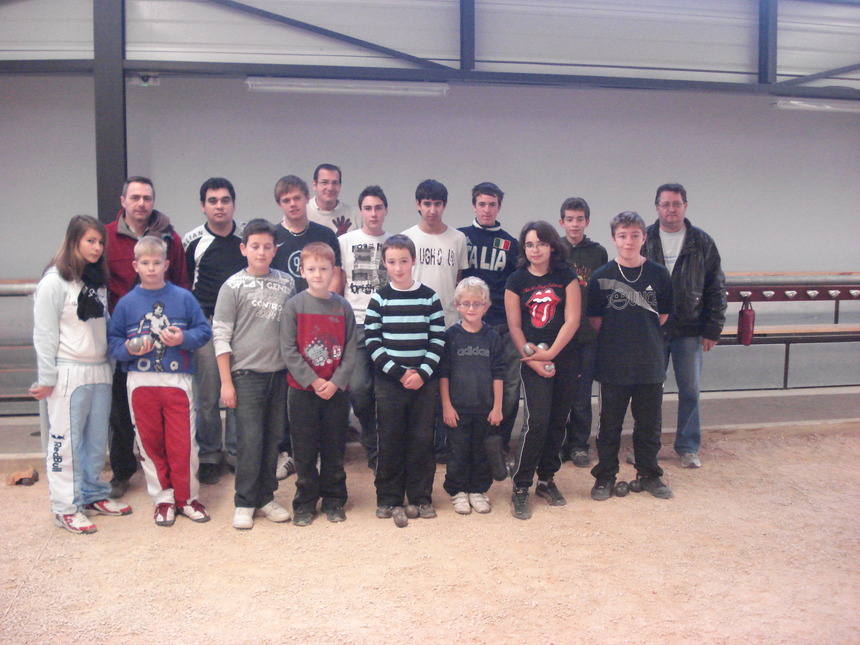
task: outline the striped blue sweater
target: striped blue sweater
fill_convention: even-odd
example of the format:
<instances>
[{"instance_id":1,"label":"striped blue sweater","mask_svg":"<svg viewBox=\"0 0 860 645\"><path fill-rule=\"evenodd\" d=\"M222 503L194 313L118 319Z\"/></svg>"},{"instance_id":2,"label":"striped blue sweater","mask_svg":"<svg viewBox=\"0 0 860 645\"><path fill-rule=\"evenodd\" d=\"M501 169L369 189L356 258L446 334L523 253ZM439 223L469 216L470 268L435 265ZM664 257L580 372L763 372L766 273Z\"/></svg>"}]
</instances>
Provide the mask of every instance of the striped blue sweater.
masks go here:
<instances>
[{"instance_id":1,"label":"striped blue sweater","mask_svg":"<svg viewBox=\"0 0 860 645\"><path fill-rule=\"evenodd\" d=\"M416 369L425 382L435 376L444 348L445 340L444 315L440 300L435 292L425 285L415 282L412 288L406 291L399 291L388 284L372 295L367 307L364 328L367 349L373 360L377 370L399 381L408 369Z\"/></svg>"}]
</instances>

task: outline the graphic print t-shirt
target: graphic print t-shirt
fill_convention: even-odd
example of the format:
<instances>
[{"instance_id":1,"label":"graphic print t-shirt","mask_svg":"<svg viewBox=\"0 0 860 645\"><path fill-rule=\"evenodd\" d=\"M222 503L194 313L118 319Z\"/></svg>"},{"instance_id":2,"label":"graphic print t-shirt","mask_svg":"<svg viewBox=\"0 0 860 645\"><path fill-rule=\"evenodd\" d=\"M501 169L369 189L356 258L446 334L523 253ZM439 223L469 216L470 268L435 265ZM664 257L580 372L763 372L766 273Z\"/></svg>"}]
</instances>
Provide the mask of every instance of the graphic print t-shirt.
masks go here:
<instances>
[{"instance_id":1,"label":"graphic print t-shirt","mask_svg":"<svg viewBox=\"0 0 860 645\"><path fill-rule=\"evenodd\" d=\"M614 260L594 272L588 287L588 316L603 318L598 334L595 381L620 385L662 383L665 379L665 368L663 356L663 334L659 319L660 314L671 314L673 305L671 277L665 267L647 260L640 269L625 269L623 276Z\"/></svg>"},{"instance_id":2,"label":"graphic print t-shirt","mask_svg":"<svg viewBox=\"0 0 860 645\"><path fill-rule=\"evenodd\" d=\"M527 341L535 344L544 343L551 346L565 321L564 312L566 297L565 288L572 282L577 280L575 273L568 267L553 270L542 276L535 276L525 268L517 269L509 278L506 285L506 290L511 291L519 297L521 306L521 327ZM573 350L573 345L569 342L559 355Z\"/></svg>"}]
</instances>

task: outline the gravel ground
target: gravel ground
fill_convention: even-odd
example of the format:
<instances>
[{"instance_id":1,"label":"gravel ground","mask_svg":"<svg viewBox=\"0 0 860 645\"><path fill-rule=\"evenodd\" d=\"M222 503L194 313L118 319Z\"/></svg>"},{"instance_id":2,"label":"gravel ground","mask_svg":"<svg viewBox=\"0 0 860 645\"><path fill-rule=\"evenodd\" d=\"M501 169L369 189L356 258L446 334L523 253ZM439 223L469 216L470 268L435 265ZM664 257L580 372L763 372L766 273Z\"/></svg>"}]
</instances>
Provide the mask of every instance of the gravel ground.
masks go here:
<instances>
[{"instance_id":1,"label":"gravel ground","mask_svg":"<svg viewBox=\"0 0 860 645\"><path fill-rule=\"evenodd\" d=\"M533 498L533 519L523 522L510 517L510 482L492 486L492 514L456 516L441 486L445 466L438 468L434 498L439 518L411 521L406 529L376 518L372 475L358 455L348 462L348 522L332 525L321 516L309 527L277 525L260 518L251 532L232 529L232 475L201 491L214 520L201 526L179 516L173 528L156 528L140 472L126 498L136 509L131 517L97 517L99 532L89 536L72 535L51 524L44 478L32 487L0 487L0 550L5 560L0 577L0 643L153 643L179 639L191 643L474 643L501 644L624 643L860 643L860 503L860 427L851 425L821 433L710 433L703 448L701 470L684 470L665 448L662 463L676 499L660 501L644 493L597 503L587 497L593 481L588 472L565 464L556 480L569 501L567 507L551 507ZM276 498L286 506L294 493L294 477L282 482ZM633 477L632 466L623 465L621 478Z\"/></svg>"}]
</instances>

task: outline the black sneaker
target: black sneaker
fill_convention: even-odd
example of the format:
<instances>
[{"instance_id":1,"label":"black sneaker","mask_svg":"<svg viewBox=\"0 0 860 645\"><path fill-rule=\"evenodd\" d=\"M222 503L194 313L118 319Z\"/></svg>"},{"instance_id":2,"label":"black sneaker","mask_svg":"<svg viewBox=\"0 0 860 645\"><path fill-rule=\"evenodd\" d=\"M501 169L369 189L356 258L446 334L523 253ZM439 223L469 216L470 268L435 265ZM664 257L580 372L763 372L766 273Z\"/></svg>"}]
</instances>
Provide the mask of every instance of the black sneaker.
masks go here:
<instances>
[{"instance_id":1,"label":"black sneaker","mask_svg":"<svg viewBox=\"0 0 860 645\"><path fill-rule=\"evenodd\" d=\"M109 496L111 499L121 499L128 490L130 483L128 479L122 479L114 478L110 481L111 489Z\"/></svg>"},{"instance_id":2,"label":"black sneaker","mask_svg":"<svg viewBox=\"0 0 860 645\"><path fill-rule=\"evenodd\" d=\"M589 456L587 451L575 450L570 452L570 459L574 466L581 468L588 468L591 464L591 460Z\"/></svg>"},{"instance_id":3,"label":"black sneaker","mask_svg":"<svg viewBox=\"0 0 860 645\"><path fill-rule=\"evenodd\" d=\"M653 496L662 499L670 499L674 497L673 493L670 488L661 481L659 477L649 477L645 478L640 478L641 489L648 492Z\"/></svg>"},{"instance_id":4,"label":"black sneaker","mask_svg":"<svg viewBox=\"0 0 860 645\"><path fill-rule=\"evenodd\" d=\"M300 527L309 526L313 521L315 517L315 512L311 510L295 510L293 520L293 524Z\"/></svg>"},{"instance_id":5,"label":"black sneaker","mask_svg":"<svg viewBox=\"0 0 860 645\"><path fill-rule=\"evenodd\" d=\"M591 498L596 501L604 501L610 498L616 481L615 477L608 477L604 476L597 479L591 491Z\"/></svg>"},{"instance_id":6,"label":"black sneaker","mask_svg":"<svg viewBox=\"0 0 860 645\"><path fill-rule=\"evenodd\" d=\"M537 496L543 498L552 506L565 506L567 502L552 479L550 479L545 482L538 482L535 492Z\"/></svg>"},{"instance_id":7,"label":"black sneaker","mask_svg":"<svg viewBox=\"0 0 860 645\"><path fill-rule=\"evenodd\" d=\"M432 504L428 503L424 503L417 506L419 518L428 519L436 518L437 514Z\"/></svg>"},{"instance_id":8,"label":"black sneaker","mask_svg":"<svg viewBox=\"0 0 860 645\"><path fill-rule=\"evenodd\" d=\"M394 506L386 505L379 505L376 510L376 517L382 519L389 519L392 517Z\"/></svg>"},{"instance_id":9,"label":"black sneaker","mask_svg":"<svg viewBox=\"0 0 860 645\"><path fill-rule=\"evenodd\" d=\"M325 508L325 513L328 521L335 523L342 522L346 520L346 515L343 506L339 504L334 504Z\"/></svg>"},{"instance_id":10,"label":"black sneaker","mask_svg":"<svg viewBox=\"0 0 860 645\"><path fill-rule=\"evenodd\" d=\"M218 464L204 463L199 465L198 475L198 479L201 484L212 485L217 484L220 479L220 467Z\"/></svg>"},{"instance_id":11,"label":"black sneaker","mask_svg":"<svg viewBox=\"0 0 860 645\"><path fill-rule=\"evenodd\" d=\"M516 519L527 520L531 518L531 512L529 502L529 493L527 488L516 488L513 493L511 498L513 503L512 514Z\"/></svg>"}]
</instances>

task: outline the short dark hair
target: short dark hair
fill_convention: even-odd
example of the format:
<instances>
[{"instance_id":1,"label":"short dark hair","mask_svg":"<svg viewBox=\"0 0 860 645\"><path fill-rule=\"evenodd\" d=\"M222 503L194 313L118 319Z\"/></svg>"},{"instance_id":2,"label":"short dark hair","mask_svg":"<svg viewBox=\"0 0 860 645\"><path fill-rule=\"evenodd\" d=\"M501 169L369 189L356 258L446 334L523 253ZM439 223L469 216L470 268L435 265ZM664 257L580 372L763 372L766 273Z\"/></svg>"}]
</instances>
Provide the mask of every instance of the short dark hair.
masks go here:
<instances>
[{"instance_id":1,"label":"short dark hair","mask_svg":"<svg viewBox=\"0 0 860 645\"><path fill-rule=\"evenodd\" d=\"M376 185L371 185L364 188L360 194L358 200L358 208L361 209L363 201L367 196L375 196L381 200L386 209L388 208L388 204L386 196L380 186Z\"/></svg>"},{"instance_id":2,"label":"short dark hair","mask_svg":"<svg viewBox=\"0 0 860 645\"><path fill-rule=\"evenodd\" d=\"M304 194L305 198L309 199L309 190L306 182L297 176L293 175L288 175L280 178L276 183L274 190L274 194L276 203L279 203L280 197L294 189L299 189Z\"/></svg>"},{"instance_id":3,"label":"short dark hair","mask_svg":"<svg viewBox=\"0 0 860 645\"><path fill-rule=\"evenodd\" d=\"M655 198L655 205L659 203L661 193L665 191L674 192L680 194L684 203L687 204L687 194L683 185L679 183L666 183L658 187Z\"/></svg>"},{"instance_id":4,"label":"short dark hair","mask_svg":"<svg viewBox=\"0 0 860 645\"><path fill-rule=\"evenodd\" d=\"M584 198L578 197L568 197L562 204L560 210L560 219L564 220L565 212L569 210L580 211L584 212L586 220L590 222L590 207Z\"/></svg>"},{"instance_id":5,"label":"short dark hair","mask_svg":"<svg viewBox=\"0 0 860 645\"><path fill-rule=\"evenodd\" d=\"M447 206L448 194L447 188L442 183L432 179L427 179L418 184L415 193L415 197L416 201L430 200L433 201L440 200Z\"/></svg>"},{"instance_id":6,"label":"short dark hair","mask_svg":"<svg viewBox=\"0 0 860 645\"><path fill-rule=\"evenodd\" d=\"M472 204L475 205L479 195L490 195L496 197L500 207L503 200L504 194L500 188L495 184L491 182L482 182L473 187L472 192Z\"/></svg>"},{"instance_id":7,"label":"short dark hair","mask_svg":"<svg viewBox=\"0 0 860 645\"><path fill-rule=\"evenodd\" d=\"M382 257L384 261L388 249L404 249L408 250L413 260L416 258L416 251L414 243L408 236L401 234L395 234L390 237L383 243L382 250Z\"/></svg>"},{"instance_id":8,"label":"short dark hair","mask_svg":"<svg viewBox=\"0 0 860 645\"><path fill-rule=\"evenodd\" d=\"M624 211L615 216L610 223L611 232L613 239L617 228L622 227L639 227L645 235L646 233L646 224L643 218L635 211Z\"/></svg>"},{"instance_id":9,"label":"short dark hair","mask_svg":"<svg viewBox=\"0 0 860 645\"><path fill-rule=\"evenodd\" d=\"M152 188L154 199L155 193L154 186L152 180L146 177L142 176L129 176L125 181L123 185L121 194L124 198L127 194L127 189L131 183L140 183L148 185Z\"/></svg>"},{"instance_id":10,"label":"short dark hair","mask_svg":"<svg viewBox=\"0 0 860 645\"><path fill-rule=\"evenodd\" d=\"M329 163L322 163L315 168L313 175L313 180L315 183L318 179L318 175L320 170L325 170L338 173L338 180L342 182L342 173L341 169L337 166Z\"/></svg>"},{"instance_id":11,"label":"short dark hair","mask_svg":"<svg viewBox=\"0 0 860 645\"><path fill-rule=\"evenodd\" d=\"M526 223L519 236L519 244L517 266L520 268L528 267L530 263L526 256L525 238L530 231L535 231L539 240L547 243L551 246L550 269L554 270L559 268L568 267L568 252L562 244L559 236L556 230L550 223L541 220L531 221Z\"/></svg>"},{"instance_id":12,"label":"short dark hair","mask_svg":"<svg viewBox=\"0 0 860 645\"><path fill-rule=\"evenodd\" d=\"M275 243L277 235L275 227L268 221L262 218L256 218L249 221L245 226L242 235L242 243L247 245L251 235L260 234L266 234L271 236Z\"/></svg>"},{"instance_id":13,"label":"short dark hair","mask_svg":"<svg viewBox=\"0 0 860 645\"><path fill-rule=\"evenodd\" d=\"M200 187L200 199L201 203L204 203L206 199L206 195L209 190L227 189L230 195L231 200L235 202L236 197L234 188L231 182L225 178L221 177L213 177L206 180Z\"/></svg>"}]
</instances>

